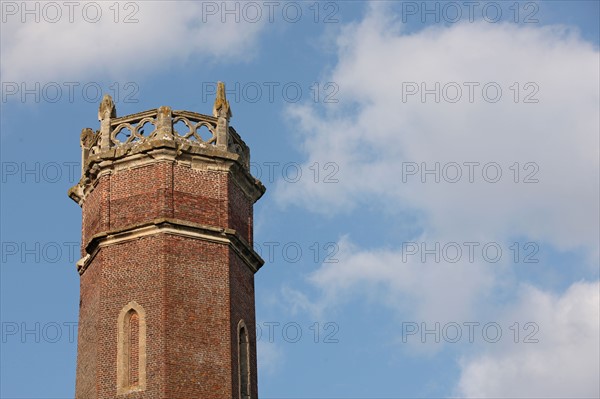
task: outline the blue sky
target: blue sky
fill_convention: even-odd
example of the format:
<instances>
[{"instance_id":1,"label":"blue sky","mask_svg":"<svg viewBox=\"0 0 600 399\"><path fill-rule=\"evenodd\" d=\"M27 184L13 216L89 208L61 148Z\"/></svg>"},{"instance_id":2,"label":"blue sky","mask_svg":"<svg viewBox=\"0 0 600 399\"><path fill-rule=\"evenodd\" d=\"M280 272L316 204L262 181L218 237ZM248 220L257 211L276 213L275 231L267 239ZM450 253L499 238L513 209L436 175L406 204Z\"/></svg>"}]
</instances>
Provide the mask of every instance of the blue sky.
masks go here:
<instances>
[{"instance_id":1,"label":"blue sky","mask_svg":"<svg viewBox=\"0 0 600 399\"><path fill-rule=\"evenodd\" d=\"M30 2L27 14L21 2L2 1L0 154L2 158L0 304L2 328L0 398L66 398L74 396L76 343L72 335L77 321L79 286L75 265L80 237L81 210L65 194L79 180L79 135L83 127L98 128L97 109L102 92L112 94L120 116L164 105L211 114L215 81L225 81L233 113L232 124L251 148L252 171L268 189L255 208L255 247L267 262L256 276L260 398L321 398L566 397L591 398L600 396L599 304L599 5L598 1L448 2L196 2L81 2L71 11L61 3Z\"/></svg>"}]
</instances>

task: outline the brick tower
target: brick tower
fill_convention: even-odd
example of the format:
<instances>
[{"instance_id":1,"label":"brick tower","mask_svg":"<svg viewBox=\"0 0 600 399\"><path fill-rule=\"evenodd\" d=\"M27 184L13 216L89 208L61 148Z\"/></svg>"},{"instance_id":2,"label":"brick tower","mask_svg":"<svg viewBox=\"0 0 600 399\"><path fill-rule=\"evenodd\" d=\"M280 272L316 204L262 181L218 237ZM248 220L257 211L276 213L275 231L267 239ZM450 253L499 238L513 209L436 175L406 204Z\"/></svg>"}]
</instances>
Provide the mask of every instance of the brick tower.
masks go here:
<instances>
[{"instance_id":1,"label":"brick tower","mask_svg":"<svg viewBox=\"0 0 600 399\"><path fill-rule=\"evenodd\" d=\"M76 385L76 399L138 398L149 399L244 399L257 398L257 376L254 289L254 275L264 262L253 249L253 205L264 193L265 187L249 173L249 149L229 123L231 112L223 84L219 82L212 116L186 111L173 111L167 106L117 118L114 103L108 94L103 98L99 110L100 130L84 129L81 135L82 159L82 179L68 193L82 208L82 257L77 264L80 280L80 305Z\"/></svg>"}]
</instances>

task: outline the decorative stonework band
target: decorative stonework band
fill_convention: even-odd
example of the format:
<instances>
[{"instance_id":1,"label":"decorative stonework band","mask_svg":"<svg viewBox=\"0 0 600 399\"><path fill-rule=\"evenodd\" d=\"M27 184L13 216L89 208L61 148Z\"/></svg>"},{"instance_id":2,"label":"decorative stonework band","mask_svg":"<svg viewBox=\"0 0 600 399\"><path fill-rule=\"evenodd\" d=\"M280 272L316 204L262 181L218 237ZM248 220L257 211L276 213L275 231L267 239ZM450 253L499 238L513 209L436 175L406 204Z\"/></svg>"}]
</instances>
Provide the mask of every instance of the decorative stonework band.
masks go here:
<instances>
[{"instance_id":1,"label":"decorative stonework band","mask_svg":"<svg viewBox=\"0 0 600 399\"><path fill-rule=\"evenodd\" d=\"M121 229L103 232L93 236L86 248L87 255L77 262L77 270L81 276L89 266L96 255L102 247L159 234L167 234L204 240L230 246L240 257L254 274L263 266L264 261L243 238L239 236L235 230L218 228L176 219L162 218L149 222L131 226Z\"/></svg>"}]
</instances>

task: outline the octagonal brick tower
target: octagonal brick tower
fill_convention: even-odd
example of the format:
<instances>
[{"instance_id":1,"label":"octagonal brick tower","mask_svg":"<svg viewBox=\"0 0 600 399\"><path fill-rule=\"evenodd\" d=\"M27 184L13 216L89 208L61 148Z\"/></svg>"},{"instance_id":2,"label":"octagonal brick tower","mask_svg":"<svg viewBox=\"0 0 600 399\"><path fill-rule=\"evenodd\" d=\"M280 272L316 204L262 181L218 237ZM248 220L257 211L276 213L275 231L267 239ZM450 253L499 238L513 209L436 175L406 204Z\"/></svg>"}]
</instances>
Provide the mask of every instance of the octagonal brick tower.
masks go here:
<instances>
[{"instance_id":1,"label":"octagonal brick tower","mask_svg":"<svg viewBox=\"0 0 600 399\"><path fill-rule=\"evenodd\" d=\"M69 196L82 207L82 257L77 264L80 280L80 302L76 386L76 399L140 398L147 399L204 399L257 398L257 378L254 287L254 275L264 262L253 249L253 204L265 193L265 187L249 172L249 149L229 123L231 113L223 84L219 82L212 116L186 111L173 111L167 106L117 118L113 100L106 94L99 108L100 130L84 129L81 134L82 176L78 184L69 190Z\"/></svg>"}]
</instances>

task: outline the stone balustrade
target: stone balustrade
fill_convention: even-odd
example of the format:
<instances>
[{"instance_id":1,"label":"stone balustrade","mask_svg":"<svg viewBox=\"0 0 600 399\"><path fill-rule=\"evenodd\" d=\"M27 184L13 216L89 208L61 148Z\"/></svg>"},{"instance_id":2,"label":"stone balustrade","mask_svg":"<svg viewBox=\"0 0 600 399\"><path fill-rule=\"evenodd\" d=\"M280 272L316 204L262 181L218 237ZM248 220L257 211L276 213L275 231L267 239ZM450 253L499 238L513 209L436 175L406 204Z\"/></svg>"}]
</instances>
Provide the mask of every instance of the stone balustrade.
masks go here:
<instances>
[{"instance_id":1,"label":"stone balustrade","mask_svg":"<svg viewBox=\"0 0 600 399\"><path fill-rule=\"evenodd\" d=\"M235 159L249 174L250 162L249 148L234 129L228 125L232 114L226 97L223 83L219 82L212 116L184 110L173 110L169 107L165 106L129 115L117 117L116 108L112 99L108 94L104 96L99 107L98 118L100 122L100 129L95 131L90 128L83 128L80 139L82 154L82 180L78 186L72 190L75 197L81 198L87 184L96 174L102 161L124 158L131 154L139 154L147 149L166 146L188 152L199 153L209 151L214 157L221 153L228 159Z\"/></svg>"}]
</instances>

